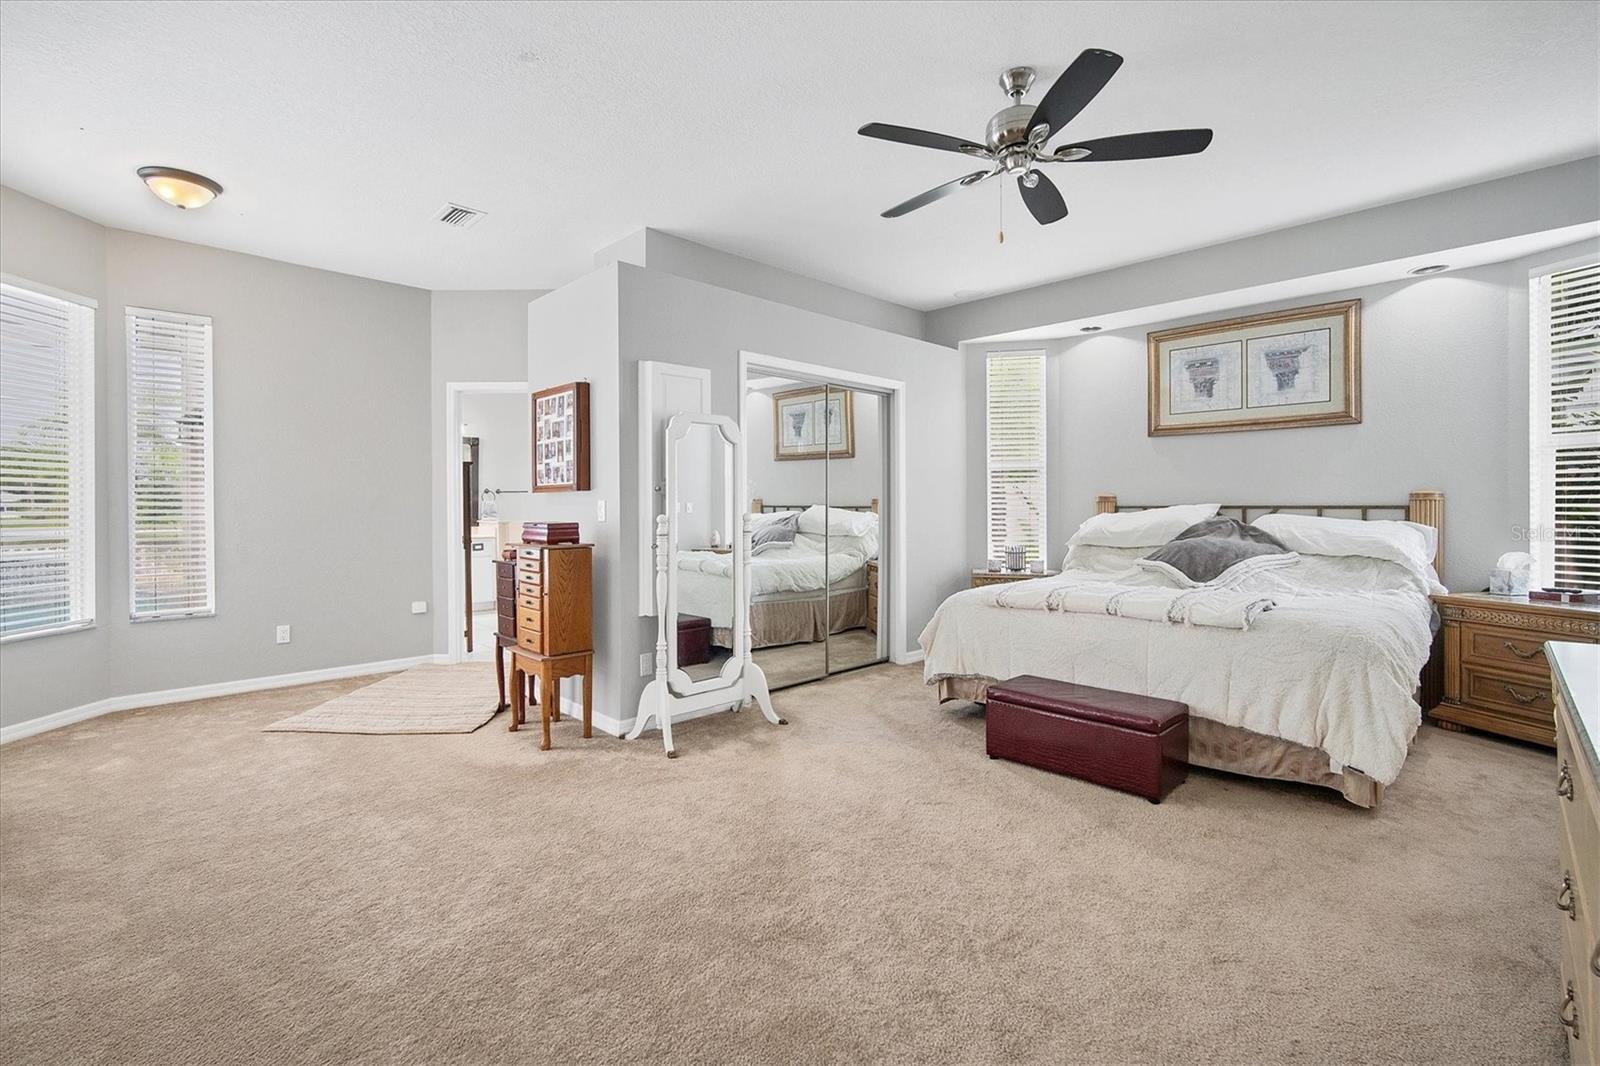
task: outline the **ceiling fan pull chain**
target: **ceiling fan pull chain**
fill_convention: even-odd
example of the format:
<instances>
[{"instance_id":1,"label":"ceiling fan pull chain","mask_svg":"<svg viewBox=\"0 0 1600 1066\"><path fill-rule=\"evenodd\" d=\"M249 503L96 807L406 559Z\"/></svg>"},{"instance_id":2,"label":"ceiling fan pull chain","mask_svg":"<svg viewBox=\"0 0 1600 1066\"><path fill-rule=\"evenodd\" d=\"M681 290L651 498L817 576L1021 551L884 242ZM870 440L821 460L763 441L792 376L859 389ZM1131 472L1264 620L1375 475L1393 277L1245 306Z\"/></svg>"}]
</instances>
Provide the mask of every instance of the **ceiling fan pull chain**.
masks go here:
<instances>
[{"instance_id":1,"label":"ceiling fan pull chain","mask_svg":"<svg viewBox=\"0 0 1600 1066\"><path fill-rule=\"evenodd\" d=\"M997 234L999 244L1003 244L1005 240L1004 227L1004 214L1005 184L1002 182L997 184L999 191L999 226Z\"/></svg>"}]
</instances>

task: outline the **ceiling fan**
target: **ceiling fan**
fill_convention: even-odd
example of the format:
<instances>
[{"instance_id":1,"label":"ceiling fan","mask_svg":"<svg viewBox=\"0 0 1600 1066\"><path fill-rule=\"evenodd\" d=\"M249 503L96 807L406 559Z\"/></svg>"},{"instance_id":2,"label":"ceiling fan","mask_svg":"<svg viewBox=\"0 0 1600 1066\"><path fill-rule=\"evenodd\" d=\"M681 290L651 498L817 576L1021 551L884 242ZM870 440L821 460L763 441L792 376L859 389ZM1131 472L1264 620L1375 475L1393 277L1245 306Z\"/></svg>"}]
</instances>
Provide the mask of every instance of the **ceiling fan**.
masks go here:
<instances>
[{"instance_id":1,"label":"ceiling fan","mask_svg":"<svg viewBox=\"0 0 1600 1066\"><path fill-rule=\"evenodd\" d=\"M984 143L905 127L878 123L865 124L857 132L864 136L959 153L987 161L991 166L932 188L881 213L884 218L896 218L1002 173L1016 176L1022 199L1039 224L1050 224L1067 216L1068 210L1056 185L1036 167L1042 163L1110 161L1178 156L1202 152L1214 136L1210 129L1169 130L1119 135L1072 143L1047 151L1047 142L1083 110L1104 87L1122 64L1122 57L1107 50L1087 49L1063 72L1036 107L1021 102L1036 77L1033 67L1014 67L1001 74L999 84L1013 102L989 119Z\"/></svg>"}]
</instances>

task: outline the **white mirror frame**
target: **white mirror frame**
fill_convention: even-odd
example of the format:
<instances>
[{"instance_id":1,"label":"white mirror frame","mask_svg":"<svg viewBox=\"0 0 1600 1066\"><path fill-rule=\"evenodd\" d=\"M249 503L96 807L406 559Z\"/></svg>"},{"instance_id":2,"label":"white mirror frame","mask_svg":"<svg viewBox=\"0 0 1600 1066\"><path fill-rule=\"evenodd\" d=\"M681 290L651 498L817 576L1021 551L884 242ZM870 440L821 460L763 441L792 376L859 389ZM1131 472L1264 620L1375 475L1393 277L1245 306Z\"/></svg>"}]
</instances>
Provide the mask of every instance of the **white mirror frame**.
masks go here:
<instances>
[{"instance_id":1,"label":"white mirror frame","mask_svg":"<svg viewBox=\"0 0 1600 1066\"><path fill-rule=\"evenodd\" d=\"M656 517L655 552L657 601L660 605L654 676L640 696L634 724L626 739L637 739L653 720L659 726L668 758L676 757L671 731L673 720L681 721L726 709L737 710L754 698L767 722L786 724L773 710L765 674L752 657L747 590L751 539L751 520L745 500L746 458L738 423L727 416L679 413L670 419L665 431L667 483L666 513ZM680 502L679 456L681 443L696 424L714 427L728 446L731 469L728 473L728 496L740 507L739 534L732 545L734 649L718 676L695 682L677 664L676 621L678 614L677 520Z\"/></svg>"}]
</instances>

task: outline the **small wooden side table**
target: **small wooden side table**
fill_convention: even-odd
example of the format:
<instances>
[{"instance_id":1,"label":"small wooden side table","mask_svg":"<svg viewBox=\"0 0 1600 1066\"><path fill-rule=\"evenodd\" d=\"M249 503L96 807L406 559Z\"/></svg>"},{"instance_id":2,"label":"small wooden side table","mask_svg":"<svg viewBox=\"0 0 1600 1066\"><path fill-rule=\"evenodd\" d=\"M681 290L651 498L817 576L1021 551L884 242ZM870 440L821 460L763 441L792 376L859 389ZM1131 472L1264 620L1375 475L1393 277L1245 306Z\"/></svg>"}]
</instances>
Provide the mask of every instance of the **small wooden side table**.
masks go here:
<instances>
[{"instance_id":1,"label":"small wooden side table","mask_svg":"<svg viewBox=\"0 0 1600 1066\"><path fill-rule=\"evenodd\" d=\"M541 714L542 735L541 750L551 749L550 724L552 717L559 721L559 683L562 678L579 676L583 677L582 737L592 738L593 652L585 652L554 656L538 655L519 648L512 648L512 701L509 731L516 731L526 720L527 679L531 675L538 678L538 703Z\"/></svg>"},{"instance_id":2,"label":"small wooden side table","mask_svg":"<svg viewBox=\"0 0 1600 1066\"><path fill-rule=\"evenodd\" d=\"M985 569L973 569L971 577L971 587L976 588L994 584L1013 582L1038 578L1057 576L1061 571L1047 569L1041 573L1035 573L1028 571L996 571Z\"/></svg>"}]
</instances>

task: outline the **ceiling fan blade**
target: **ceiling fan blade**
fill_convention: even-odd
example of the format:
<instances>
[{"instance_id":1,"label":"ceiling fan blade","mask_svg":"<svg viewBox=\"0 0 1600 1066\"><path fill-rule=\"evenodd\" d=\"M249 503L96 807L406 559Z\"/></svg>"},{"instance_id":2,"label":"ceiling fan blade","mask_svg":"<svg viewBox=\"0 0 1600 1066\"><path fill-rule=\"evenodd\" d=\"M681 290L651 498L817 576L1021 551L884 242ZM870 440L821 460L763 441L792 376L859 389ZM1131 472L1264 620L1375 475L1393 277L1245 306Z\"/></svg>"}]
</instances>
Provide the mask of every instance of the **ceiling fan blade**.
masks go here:
<instances>
[{"instance_id":1,"label":"ceiling fan blade","mask_svg":"<svg viewBox=\"0 0 1600 1066\"><path fill-rule=\"evenodd\" d=\"M1213 131L1209 129L1185 129L1148 132L1120 135L1074 143L1057 148L1055 154L1062 161L1113 161L1167 157L1194 154L1204 151L1212 141Z\"/></svg>"},{"instance_id":2,"label":"ceiling fan blade","mask_svg":"<svg viewBox=\"0 0 1600 1066\"><path fill-rule=\"evenodd\" d=\"M1050 179L1041 172L1035 170L1028 173L1037 177L1037 182L1031 189L1025 182L1026 175L1018 178L1018 185L1023 201L1037 221L1042 225L1048 225L1067 216L1068 210L1058 189Z\"/></svg>"},{"instance_id":3,"label":"ceiling fan blade","mask_svg":"<svg viewBox=\"0 0 1600 1066\"><path fill-rule=\"evenodd\" d=\"M1100 49L1087 49L1080 54L1055 82L1038 105L1030 122L1030 138L1036 145L1045 143L1083 110L1086 105L1101 91L1123 62L1123 58L1115 53ZM1038 132L1041 125L1047 127L1044 132Z\"/></svg>"},{"instance_id":4,"label":"ceiling fan blade","mask_svg":"<svg viewBox=\"0 0 1600 1066\"><path fill-rule=\"evenodd\" d=\"M974 185L998 172L997 170L987 170L972 173L928 190L883 212L881 218L896 218L918 209L968 186Z\"/></svg>"},{"instance_id":5,"label":"ceiling fan blade","mask_svg":"<svg viewBox=\"0 0 1600 1066\"><path fill-rule=\"evenodd\" d=\"M984 146L971 141L937 133L881 123L868 123L857 130L860 135L916 146L986 157L990 154Z\"/></svg>"}]
</instances>

